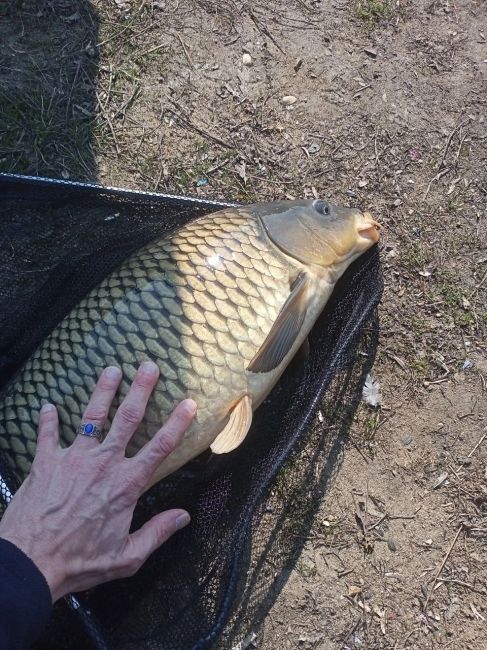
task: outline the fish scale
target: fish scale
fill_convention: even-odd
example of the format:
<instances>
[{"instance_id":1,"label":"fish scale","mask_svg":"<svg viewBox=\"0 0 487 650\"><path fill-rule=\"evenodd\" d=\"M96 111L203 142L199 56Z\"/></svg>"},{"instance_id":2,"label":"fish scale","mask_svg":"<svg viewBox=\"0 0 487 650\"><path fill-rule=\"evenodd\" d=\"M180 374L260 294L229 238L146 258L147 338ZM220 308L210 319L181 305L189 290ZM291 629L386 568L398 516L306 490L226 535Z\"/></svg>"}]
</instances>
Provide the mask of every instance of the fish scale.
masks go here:
<instances>
[{"instance_id":1,"label":"fish scale","mask_svg":"<svg viewBox=\"0 0 487 650\"><path fill-rule=\"evenodd\" d=\"M198 403L198 414L181 448L191 444L203 452L203 433L210 428L217 434L228 418L228 405L247 392L246 367L259 349L289 294L289 276L295 269L290 259L269 243L257 218L241 209L202 217L159 241L146 245L109 276L72 310L37 350L13 379L0 405L0 444L22 479L28 473L35 450L38 410L42 403L53 402L59 410L61 443L66 445L71 443L97 379L104 367L112 364L122 368L124 376L114 407L123 399L140 363L148 359L155 361L161 370L161 377L151 399L143 422L129 445L128 453L133 454L148 441L181 399L190 396Z\"/></svg>"}]
</instances>

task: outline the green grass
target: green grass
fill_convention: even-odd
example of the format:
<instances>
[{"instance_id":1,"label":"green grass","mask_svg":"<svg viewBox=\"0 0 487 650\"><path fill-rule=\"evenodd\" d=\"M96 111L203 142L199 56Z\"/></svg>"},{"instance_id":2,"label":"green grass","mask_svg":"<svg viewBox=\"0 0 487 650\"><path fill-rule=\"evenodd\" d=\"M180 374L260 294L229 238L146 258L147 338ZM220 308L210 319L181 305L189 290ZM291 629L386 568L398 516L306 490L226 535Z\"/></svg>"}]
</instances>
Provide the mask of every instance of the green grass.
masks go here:
<instances>
[{"instance_id":1,"label":"green grass","mask_svg":"<svg viewBox=\"0 0 487 650\"><path fill-rule=\"evenodd\" d=\"M376 24L381 20L387 18L390 14L390 4L389 0L358 0L355 7L355 12L358 18L372 26Z\"/></svg>"},{"instance_id":2,"label":"green grass","mask_svg":"<svg viewBox=\"0 0 487 650\"><path fill-rule=\"evenodd\" d=\"M69 177L80 179L94 178L95 172L94 154L92 148L92 127L95 116L96 51L88 55L86 47L97 40L97 22L93 8L74 0L62 4L62 10L55 11L49 4L37 13L16 2L9 3L5 20L0 21L0 57L2 64L0 71L0 171Z\"/></svg>"},{"instance_id":3,"label":"green grass","mask_svg":"<svg viewBox=\"0 0 487 650\"><path fill-rule=\"evenodd\" d=\"M461 303L462 293L458 285L458 278L454 271L447 269L442 269L438 271L437 276L438 287L442 298L445 304L449 307L458 307Z\"/></svg>"},{"instance_id":4,"label":"green grass","mask_svg":"<svg viewBox=\"0 0 487 650\"><path fill-rule=\"evenodd\" d=\"M433 261L434 257L431 247L426 244L415 242L404 247L400 254L400 261L408 268L415 271L419 270L423 270L426 265Z\"/></svg>"},{"instance_id":5,"label":"green grass","mask_svg":"<svg viewBox=\"0 0 487 650\"><path fill-rule=\"evenodd\" d=\"M66 103L63 98L37 84L32 84L29 89L4 88L0 93L0 171L30 173L51 176L68 175L73 178L84 178L92 175L94 166L91 146L92 118Z\"/></svg>"}]
</instances>

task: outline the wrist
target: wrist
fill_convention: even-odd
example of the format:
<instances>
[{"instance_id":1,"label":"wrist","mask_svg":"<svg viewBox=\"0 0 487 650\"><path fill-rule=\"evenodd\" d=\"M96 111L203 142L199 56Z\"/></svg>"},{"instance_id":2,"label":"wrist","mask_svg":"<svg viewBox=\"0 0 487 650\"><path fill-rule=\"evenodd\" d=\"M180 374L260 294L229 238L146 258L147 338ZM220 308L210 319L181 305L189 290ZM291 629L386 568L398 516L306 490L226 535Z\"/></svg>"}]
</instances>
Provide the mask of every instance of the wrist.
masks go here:
<instances>
[{"instance_id":1,"label":"wrist","mask_svg":"<svg viewBox=\"0 0 487 650\"><path fill-rule=\"evenodd\" d=\"M0 529L0 537L8 541L22 551L35 565L45 579L50 591L53 604L66 593L62 588L64 581L64 576L62 571L62 567L56 566L60 562L54 562L48 553L44 553L36 548L36 543L32 540L26 540L8 532Z\"/></svg>"}]
</instances>

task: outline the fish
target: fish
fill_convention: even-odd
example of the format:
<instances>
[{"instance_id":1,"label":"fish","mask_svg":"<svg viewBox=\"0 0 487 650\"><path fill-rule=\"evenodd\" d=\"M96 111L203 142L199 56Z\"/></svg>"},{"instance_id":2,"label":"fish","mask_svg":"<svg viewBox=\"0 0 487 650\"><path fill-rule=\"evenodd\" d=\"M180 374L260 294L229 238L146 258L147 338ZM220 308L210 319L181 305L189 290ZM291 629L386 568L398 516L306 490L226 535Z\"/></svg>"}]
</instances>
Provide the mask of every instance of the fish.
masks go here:
<instances>
[{"instance_id":1,"label":"fish","mask_svg":"<svg viewBox=\"0 0 487 650\"><path fill-rule=\"evenodd\" d=\"M263 402L301 346L330 297L337 281L350 264L379 240L378 224L367 211L336 206L322 199L260 203L229 208L197 218L135 252L73 308L18 371L0 399L0 448L21 480L28 474L36 449L38 411L45 402L54 402L59 412L61 445L71 445L96 382L105 366L119 366L124 375L108 421L127 392L141 361L153 360L161 373L143 419L127 448L127 456L134 456L152 437L180 401L190 396L197 404L197 415L178 448L161 462L148 484L147 489L208 449L217 454L231 453L243 442L251 426L254 411Z\"/></svg>"}]
</instances>

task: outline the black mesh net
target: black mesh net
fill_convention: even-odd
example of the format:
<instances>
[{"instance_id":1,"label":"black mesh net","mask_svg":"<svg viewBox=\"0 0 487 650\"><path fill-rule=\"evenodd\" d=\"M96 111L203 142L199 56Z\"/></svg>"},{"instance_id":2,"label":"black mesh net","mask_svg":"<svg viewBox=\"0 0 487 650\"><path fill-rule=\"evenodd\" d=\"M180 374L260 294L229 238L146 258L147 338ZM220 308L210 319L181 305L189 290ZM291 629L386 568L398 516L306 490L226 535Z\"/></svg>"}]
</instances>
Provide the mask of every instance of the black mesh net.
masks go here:
<instances>
[{"instance_id":1,"label":"black mesh net","mask_svg":"<svg viewBox=\"0 0 487 650\"><path fill-rule=\"evenodd\" d=\"M46 636L35 646L40 649L179 649L217 647L229 648L258 626L282 586L284 571L297 557L329 481L339 463L340 454L361 393L364 378L373 363L377 336L376 307L383 289L378 252L376 246L349 267L310 335L310 354L306 362L293 363L256 414L247 440L233 453L217 457L206 453L153 488L141 499L133 519L136 528L154 514L170 506L186 507L192 514L192 524L154 553L137 575L130 579L112 582L57 604ZM60 320L91 289L133 251L189 219L232 204L0 175L0 381L2 386ZM0 509L17 486L6 460L0 457Z\"/></svg>"}]
</instances>

